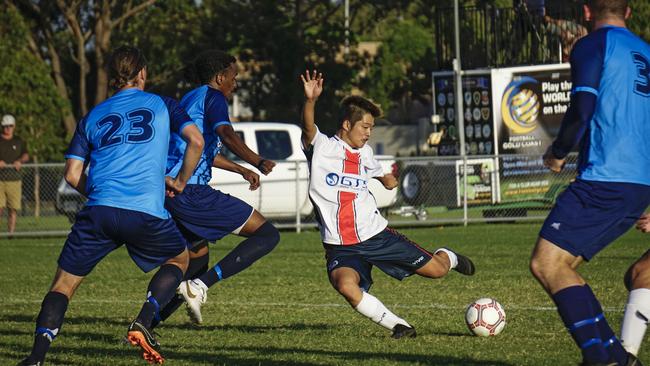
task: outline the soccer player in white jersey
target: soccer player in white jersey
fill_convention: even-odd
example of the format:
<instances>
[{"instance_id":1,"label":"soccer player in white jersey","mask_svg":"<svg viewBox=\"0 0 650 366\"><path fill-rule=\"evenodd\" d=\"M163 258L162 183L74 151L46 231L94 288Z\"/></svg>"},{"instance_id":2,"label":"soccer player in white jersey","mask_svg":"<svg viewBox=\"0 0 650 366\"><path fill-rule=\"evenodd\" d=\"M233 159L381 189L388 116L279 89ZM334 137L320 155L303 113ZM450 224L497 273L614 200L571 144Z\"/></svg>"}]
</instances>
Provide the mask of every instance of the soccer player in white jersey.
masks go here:
<instances>
[{"instance_id":1,"label":"soccer player in white jersey","mask_svg":"<svg viewBox=\"0 0 650 366\"><path fill-rule=\"evenodd\" d=\"M302 144L309 163L310 174L309 195L315 206L322 240L326 254L328 275L332 285L348 302L355 310L382 326L392 331L392 338L415 337L417 332L413 326L386 308L382 302L368 292L372 283L371 271L374 265L387 274L399 280L414 274L430 278L442 278L452 269L466 275L474 275L474 266L470 259L444 247L431 253L396 231L387 227L387 220L381 216L373 196L368 190L368 180L377 179L388 189L395 189L398 180L391 174L384 174L380 165L374 157L372 149L367 143L374 125L374 119L382 114L380 108L362 97L352 96L342 100L342 113L339 129L335 136L329 137L319 131L314 120L315 104L323 89L323 78L321 73L307 71L301 77L306 98L303 112L302 135Z\"/></svg>"}]
</instances>

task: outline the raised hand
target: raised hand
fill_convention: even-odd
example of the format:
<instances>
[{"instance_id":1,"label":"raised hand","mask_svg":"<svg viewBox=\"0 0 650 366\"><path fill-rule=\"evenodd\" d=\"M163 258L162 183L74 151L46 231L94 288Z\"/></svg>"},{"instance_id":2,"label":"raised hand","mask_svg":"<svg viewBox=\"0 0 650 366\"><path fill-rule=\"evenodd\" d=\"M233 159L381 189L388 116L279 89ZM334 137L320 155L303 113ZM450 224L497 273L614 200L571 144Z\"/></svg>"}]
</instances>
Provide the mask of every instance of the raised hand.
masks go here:
<instances>
[{"instance_id":1,"label":"raised hand","mask_svg":"<svg viewBox=\"0 0 650 366\"><path fill-rule=\"evenodd\" d=\"M322 92L323 88L323 78L322 73L318 73L315 69L310 74L309 70L306 70L304 75L301 73L301 78L303 83L305 96L307 100L315 100L319 97Z\"/></svg>"}]
</instances>

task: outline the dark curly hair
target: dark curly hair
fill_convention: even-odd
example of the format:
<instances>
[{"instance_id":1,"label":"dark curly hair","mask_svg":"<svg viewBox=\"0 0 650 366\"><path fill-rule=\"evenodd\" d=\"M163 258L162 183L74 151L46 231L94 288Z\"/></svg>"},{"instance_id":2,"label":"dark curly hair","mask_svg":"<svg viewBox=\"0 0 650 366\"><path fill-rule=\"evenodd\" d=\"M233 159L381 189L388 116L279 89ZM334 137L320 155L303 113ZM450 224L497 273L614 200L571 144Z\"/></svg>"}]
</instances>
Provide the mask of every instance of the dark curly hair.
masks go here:
<instances>
[{"instance_id":1,"label":"dark curly hair","mask_svg":"<svg viewBox=\"0 0 650 366\"><path fill-rule=\"evenodd\" d=\"M137 75L147 65L147 61L143 54L138 48L130 46L120 46L114 50L110 56L106 65L109 77L109 86L114 90L120 89L129 84Z\"/></svg>"},{"instance_id":2,"label":"dark curly hair","mask_svg":"<svg viewBox=\"0 0 650 366\"><path fill-rule=\"evenodd\" d=\"M185 67L184 72L185 78L189 81L195 83L206 84L210 82L214 77L223 72L232 64L236 62L236 58L225 52L220 50L208 50L201 53Z\"/></svg>"},{"instance_id":3,"label":"dark curly hair","mask_svg":"<svg viewBox=\"0 0 650 366\"><path fill-rule=\"evenodd\" d=\"M348 96L343 99L340 104L341 105L340 114L340 127L345 120L349 120L352 125L361 120L365 114L369 113L376 118L381 116L383 112L380 107L369 100L360 96Z\"/></svg>"}]
</instances>

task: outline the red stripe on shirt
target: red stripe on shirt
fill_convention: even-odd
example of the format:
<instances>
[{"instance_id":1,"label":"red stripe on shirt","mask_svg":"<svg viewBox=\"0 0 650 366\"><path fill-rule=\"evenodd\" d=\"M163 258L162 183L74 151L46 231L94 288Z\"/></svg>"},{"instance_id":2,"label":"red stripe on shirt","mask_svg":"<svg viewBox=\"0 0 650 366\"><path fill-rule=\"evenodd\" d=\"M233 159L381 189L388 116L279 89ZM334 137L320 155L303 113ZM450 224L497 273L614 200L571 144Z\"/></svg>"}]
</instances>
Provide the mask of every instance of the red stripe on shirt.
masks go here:
<instances>
[{"instance_id":1,"label":"red stripe on shirt","mask_svg":"<svg viewBox=\"0 0 650 366\"><path fill-rule=\"evenodd\" d=\"M359 243L360 241L356 228L356 216L354 206L354 199L356 198L356 194L352 192L347 192L341 191L338 193L339 207L337 220L338 222L338 228L341 239L342 245L350 245Z\"/></svg>"},{"instance_id":2,"label":"red stripe on shirt","mask_svg":"<svg viewBox=\"0 0 650 366\"><path fill-rule=\"evenodd\" d=\"M351 152L346 149L345 152L345 158L343 170L343 173L346 173L360 175L360 153L355 153Z\"/></svg>"}]
</instances>

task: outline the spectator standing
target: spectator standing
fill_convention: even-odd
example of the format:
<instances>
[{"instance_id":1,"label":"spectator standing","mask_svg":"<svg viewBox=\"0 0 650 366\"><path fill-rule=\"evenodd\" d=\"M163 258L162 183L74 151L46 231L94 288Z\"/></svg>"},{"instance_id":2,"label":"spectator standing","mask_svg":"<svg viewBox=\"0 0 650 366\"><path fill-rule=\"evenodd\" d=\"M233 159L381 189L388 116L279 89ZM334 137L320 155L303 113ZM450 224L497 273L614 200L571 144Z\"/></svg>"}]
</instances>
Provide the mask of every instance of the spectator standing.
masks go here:
<instances>
[{"instance_id":1,"label":"spectator standing","mask_svg":"<svg viewBox=\"0 0 650 366\"><path fill-rule=\"evenodd\" d=\"M17 212L21 210L22 187L21 172L22 164L26 163L29 159L25 142L14 134L16 124L14 116L7 114L2 117L0 125L1 129L0 136L0 215L1 217L6 206L8 213L8 232L11 237L15 230L17 216Z\"/></svg>"}]
</instances>

